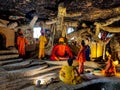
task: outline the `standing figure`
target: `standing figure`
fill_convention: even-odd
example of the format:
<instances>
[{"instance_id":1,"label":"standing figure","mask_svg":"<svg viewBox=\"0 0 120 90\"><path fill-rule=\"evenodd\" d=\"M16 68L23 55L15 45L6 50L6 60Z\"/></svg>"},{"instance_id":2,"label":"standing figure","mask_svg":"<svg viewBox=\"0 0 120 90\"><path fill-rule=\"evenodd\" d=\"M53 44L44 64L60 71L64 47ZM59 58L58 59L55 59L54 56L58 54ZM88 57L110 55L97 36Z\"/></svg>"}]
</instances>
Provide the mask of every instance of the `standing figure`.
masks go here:
<instances>
[{"instance_id":1,"label":"standing figure","mask_svg":"<svg viewBox=\"0 0 120 90\"><path fill-rule=\"evenodd\" d=\"M85 52L86 61L90 61L90 54L91 52L89 44L89 39L87 37L85 40L85 49L86 47Z\"/></svg>"},{"instance_id":2,"label":"standing figure","mask_svg":"<svg viewBox=\"0 0 120 90\"><path fill-rule=\"evenodd\" d=\"M67 46L64 42L64 38L61 37L59 40L59 44L55 45L52 50L52 53L50 57L51 60L67 60L68 58L72 59L73 57L72 52L68 45Z\"/></svg>"},{"instance_id":3,"label":"standing figure","mask_svg":"<svg viewBox=\"0 0 120 90\"><path fill-rule=\"evenodd\" d=\"M110 54L108 54L108 60L106 66L104 70L102 70L103 75L106 76L112 76L116 75L116 69Z\"/></svg>"},{"instance_id":4,"label":"standing figure","mask_svg":"<svg viewBox=\"0 0 120 90\"><path fill-rule=\"evenodd\" d=\"M20 32L17 38L17 44L19 55L20 57L24 58L25 54L25 45L29 43L28 42L25 37L24 37L22 32Z\"/></svg>"},{"instance_id":5,"label":"standing figure","mask_svg":"<svg viewBox=\"0 0 120 90\"><path fill-rule=\"evenodd\" d=\"M76 59L79 63L79 67L78 70L79 74L83 74L84 72L84 62L86 61L85 52L85 43L83 39L80 46L80 50L78 54Z\"/></svg>"},{"instance_id":6,"label":"standing figure","mask_svg":"<svg viewBox=\"0 0 120 90\"><path fill-rule=\"evenodd\" d=\"M39 38L39 53L38 57L39 59L43 59L45 56L45 45L47 42L47 40L44 34L44 31L41 30L41 36Z\"/></svg>"}]
</instances>

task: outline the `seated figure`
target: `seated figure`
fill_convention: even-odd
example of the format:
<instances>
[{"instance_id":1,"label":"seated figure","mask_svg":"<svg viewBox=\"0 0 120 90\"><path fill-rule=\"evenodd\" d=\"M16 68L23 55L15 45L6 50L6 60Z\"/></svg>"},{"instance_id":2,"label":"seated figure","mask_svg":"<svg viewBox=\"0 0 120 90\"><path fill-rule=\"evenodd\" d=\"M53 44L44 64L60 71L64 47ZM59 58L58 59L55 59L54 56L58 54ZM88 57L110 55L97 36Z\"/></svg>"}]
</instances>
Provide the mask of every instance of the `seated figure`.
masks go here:
<instances>
[{"instance_id":1,"label":"seated figure","mask_svg":"<svg viewBox=\"0 0 120 90\"><path fill-rule=\"evenodd\" d=\"M55 45L52 50L52 52L50 58L52 60L68 60L66 59L71 58L72 60L73 56L71 50L68 45L67 46L64 42L64 38L60 38L59 40L59 44Z\"/></svg>"},{"instance_id":2,"label":"seated figure","mask_svg":"<svg viewBox=\"0 0 120 90\"><path fill-rule=\"evenodd\" d=\"M108 58L108 60L106 66L104 70L102 70L102 72L104 75L105 76L112 76L116 75L116 71L115 66L112 59L111 60L111 55L109 53Z\"/></svg>"},{"instance_id":3,"label":"seated figure","mask_svg":"<svg viewBox=\"0 0 120 90\"><path fill-rule=\"evenodd\" d=\"M59 73L59 76L60 80L64 82L64 83L71 84L77 84L83 81L82 80L82 79L79 74L77 70L73 65L72 67L73 60L71 59L66 60L68 61L68 67L67 65L62 67Z\"/></svg>"}]
</instances>

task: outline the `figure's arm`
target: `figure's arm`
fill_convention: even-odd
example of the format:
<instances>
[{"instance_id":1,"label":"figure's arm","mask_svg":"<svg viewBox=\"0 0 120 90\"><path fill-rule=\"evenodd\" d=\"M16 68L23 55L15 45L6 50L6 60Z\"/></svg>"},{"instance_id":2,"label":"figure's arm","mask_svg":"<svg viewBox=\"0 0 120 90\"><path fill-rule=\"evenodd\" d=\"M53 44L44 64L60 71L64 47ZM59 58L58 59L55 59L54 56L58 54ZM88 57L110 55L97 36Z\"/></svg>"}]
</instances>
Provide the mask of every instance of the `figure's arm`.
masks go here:
<instances>
[{"instance_id":1,"label":"figure's arm","mask_svg":"<svg viewBox=\"0 0 120 90\"><path fill-rule=\"evenodd\" d=\"M46 37L44 35L44 39L45 45L46 45L48 41Z\"/></svg>"},{"instance_id":2,"label":"figure's arm","mask_svg":"<svg viewBox=\"0 0 120 90\"><path fill-rule=\"evenodd\" d=\"M75 68L74 66L75 76L79 76L79 73L77 69L76 70L76 66Z\"/></svg>"},{"instance_id":3,"label":"figure's arm","mask_svg":"<svg viewBox=\"0 0 120 90\"><path fill-rule=\"evenodd\" d=\"M25 37L25 44L28 44L28 41Z\"/></svg>"},{"instance_id":4,"label":"figure's arm","mask_svg":"<svg viewBox=\"0 0 120 90\"><path fill-rule=\"evenodd\" d=\"M88 46L87 52L90 56L91 52L90 47Z\"/></svg>"},{"instance_id":5,"label":"figure's arm","mask_svg":"<svg viewBox=\"0 0 120 90\"><path fill-rule=\"evenodd\" d=\"M70 57L71 58L73 58L73 55L71 50L66 44L66 50Z\"/></svg>"},{"instance_id":6,"label":"figure's arm","mask_svg":"<svg viewBox=\"0 0 120 90\"><path fill-rule=\"evenodd\" d=\"M54 46L52 50L52 51L51 58L52 56L55 60L59 60L59 59L56 55L57 46Z\"/></svg>"}]
</instances>

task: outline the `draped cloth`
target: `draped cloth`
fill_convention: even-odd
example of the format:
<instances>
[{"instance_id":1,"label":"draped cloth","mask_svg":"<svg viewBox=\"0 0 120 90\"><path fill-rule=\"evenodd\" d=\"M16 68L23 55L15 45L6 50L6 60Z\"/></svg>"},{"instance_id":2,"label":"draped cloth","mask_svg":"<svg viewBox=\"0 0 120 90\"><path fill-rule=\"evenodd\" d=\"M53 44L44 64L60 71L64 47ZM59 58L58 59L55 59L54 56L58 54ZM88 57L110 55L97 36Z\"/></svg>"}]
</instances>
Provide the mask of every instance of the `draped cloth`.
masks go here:
<instances>
[{"instance_id":1,"label":"draped cloth","mask_svg":"<svg viewBox=\"0 0 120 90\"><path fill-rule=\"evenodd\" d=\"M81 49L78 54L76 60L78 63L79 61L79 65L78 72L80 73L84 73L84 63L86 60L85 50L86 48L85 47L81 47Z\"/></svg>"},{"instance_id":2,"label":"draped cloth","mask_svg":"<svg viewBox=\"0 0 120 90\"><path fill-rule=\"evenodd\" d=\"M71 50L67 45L63 44L57 44L59 45L55 45L53 48L50 58L52 60L68 60L66 59L71 58L72 60L73 56Z\"/></svg>"},{"instance_id":3,"label":"draped cloth","mask_svg":"<svg viewBox=\"0 0 120 90\"><path fill-rule=\"evenodd\" d=\"M59 76L60 80L64 82L64 83L71 84L77 84L81 82L82 80L80 76L78 75L77 74L76 68L72 66L63 66L60 71L59 74Z\"/></svg>"},{"instance_id":4,"label":"draped cloth","mask_svg":"<svg viewBox=\"0 0 120 90\"><path fill-rule=\"evenodd\" d=\"M46 37L43 35L39 37L39 53L38 58L44 58L45 56L45 45L47 41Z\"/></svg>"},{"instance_id":5,"label":"draped cloth","mask_svg":"<svg viewBox=\"0 0 120 90\"><path fill-rule=\"evenodd\" d=\"M104 70L102 70L103 75L106 76L112 76L116 75L116 69L114 64L112 60L111 59L107 61L107 64Z\"/></svg>"},{"instance_id":6,"label":"draped cloth","mask_svg":"<svg viewBox=\"0 0 120 90\"><path fill-rule=\"evenodd\" d=\"M25 57L25 44L28 44L28 41L22 36L18 36L17 39L17 43L19 55L23 57L24 55Z\"/></svg>"}]
</instances>

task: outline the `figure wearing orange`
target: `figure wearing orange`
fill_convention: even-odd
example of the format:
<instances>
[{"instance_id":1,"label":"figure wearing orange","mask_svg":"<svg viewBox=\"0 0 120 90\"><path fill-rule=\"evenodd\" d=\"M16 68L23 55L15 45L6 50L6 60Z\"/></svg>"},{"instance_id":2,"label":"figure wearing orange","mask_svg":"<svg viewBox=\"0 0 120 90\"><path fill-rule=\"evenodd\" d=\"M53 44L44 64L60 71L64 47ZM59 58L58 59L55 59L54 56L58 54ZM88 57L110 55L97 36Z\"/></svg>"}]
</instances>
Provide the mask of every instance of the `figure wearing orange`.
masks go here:
<instances>
[{"instance_id":1,"label":"figure wearing orange","mask_svg":"<svg viewBox=\"0 0 120 90\"><path fill-rule=\"evenodd\" d=\"M85 42L82 40L80 47L80 50L78 54L76 59L77 61L78 63L79 61L79 66L78 70L79 74L85 73L84 72L84 62L86 61L85 52Z\"/></svg>"},{"instance_id":2,"label":"figure wearing orange","mask_svg":"<svg viewBox=\"0 0 120 90\"><path fill-rule=\"evenodd\" d=\"M25 37L24 37L22 32L18 34L20 35L17 37L17 43L19 55L20 57L24 57L25 55L25 44L28 44L28 42Z\"/></svg>"},{"instance_id":3,"label":"figure wearing orange","mask_svg":"<svg viewBox=\"0 0 120 90\"><path fill-rule=\"evenodd\" d=\"M108 58L108 60L106 66L104 70L102 70L102 72L104 76L112 76L116 75L116 69L112 59L111 60L111 55L109 53Z\"/></svg>"},{"instance_id":4,"label":"figure wearing orange","mask_svg":"<svg viewBox=\"0 0 120 90\"><path fill-rule=\"evenodd\" d=\"M59 40L59 44L55 45L53 48L52 53L50 59L53 60L67 60L68 58L72 59L73 57L71 50L68 45L67 46L64 42L64 38L60 38Z\"/></svg>"}]
</instances>

